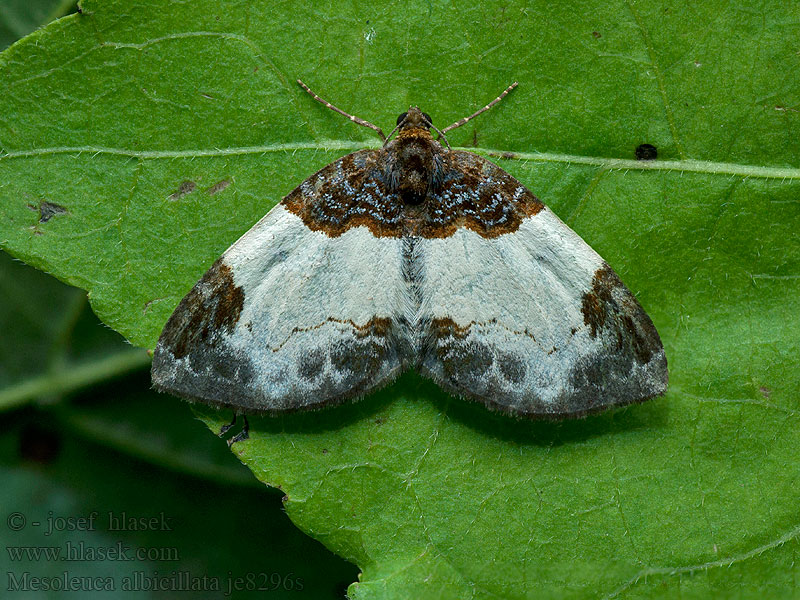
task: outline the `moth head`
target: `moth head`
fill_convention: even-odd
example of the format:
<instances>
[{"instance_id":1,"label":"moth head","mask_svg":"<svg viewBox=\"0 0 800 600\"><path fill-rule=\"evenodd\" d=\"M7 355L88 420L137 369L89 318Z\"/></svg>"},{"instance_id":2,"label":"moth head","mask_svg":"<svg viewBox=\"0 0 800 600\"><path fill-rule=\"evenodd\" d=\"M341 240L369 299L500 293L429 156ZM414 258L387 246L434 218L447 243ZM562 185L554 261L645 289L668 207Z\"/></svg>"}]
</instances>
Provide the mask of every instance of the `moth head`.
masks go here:
<instances>
[{"instance_id":1,"label":"moth head","mask_svg":"<svg viewBox=\"0 0 800 600\"><path fill-rule=\"evenodd\" d=\"M430 129L432 125L432 119L428 114L421 111L418 107L412 106L405 112L398 116L397 121L397 126L401 131L405 129L419 128Z\"/></svg>"}]
</instances>

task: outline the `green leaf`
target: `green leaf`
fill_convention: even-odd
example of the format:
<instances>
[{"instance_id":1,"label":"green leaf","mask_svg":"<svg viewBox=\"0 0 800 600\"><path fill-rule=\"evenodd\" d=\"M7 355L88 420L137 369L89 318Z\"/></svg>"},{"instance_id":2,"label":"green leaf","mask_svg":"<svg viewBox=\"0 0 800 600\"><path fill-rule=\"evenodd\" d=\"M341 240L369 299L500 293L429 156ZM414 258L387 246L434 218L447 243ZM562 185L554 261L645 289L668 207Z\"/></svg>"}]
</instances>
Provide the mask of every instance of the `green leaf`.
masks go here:
<instances>
[{"instance_id":1,"label":"green leaf","mask_svg":"<svg viewBox=\"0 0 800 600\"><path fill-rule=\"evenodd\" d=\"M41 25L66 14L72 10L75 4L75 0L5 0L0 6L0 50L4 48Z\"/></svg>"},{"instance_id":2,"label":"green leaf","mask_svg":"<svg viewBox=\"0 0 800 600\"><path fill-rule=\"evenodd\" d=\"M8 410L35 400L41 403L54 403L65 394L107 378L124 374L147 365L149 360L144 350L127 347L118 335L98 325L88 306L85 293L63 285L51 278L13 261L7 254L0 252L0 329L8 343L0 346L0 411Z\"/></svg>"},{"instance_id":3,"label":"green leaf","mask_svg":"<svg viewBox=\"0 0 800 600\"><path fill-rule=\"evenodd\" d=\"M341 564L314 541L302 535L291 535L293 527L280 512L280 494L248 486L216 485L209 481L159 469L59 430L58 423L39 415L10 424L6 421L0 441L0 503L4 508L4 549L0 559L8 592L14 591L14 581L23 582L27 572L29 589L10 596L60 598L70 596L57 586L47 594L35 594L32 580L63 582L64 573L78 581L77 596L157 600L169 597L194 598L219 598L236 579L242 581L233 598L263 598L265 593L244 586L260 585L273 598L341 598ZM22 514L24 527L15 530L5 522L13 513ZM146 528L118 527L130 519L146 519ZM94 513L93 528L75 529L79 519L87 519ZM82 594L90 585L113 590L104 594ZM139 581L139 589L125 593L125 581ZM120 559L98 557L122 547ZM159 590L146 585L155 579L162 581ZM276 515L271 520L255 517L265 513ZM294 557L305 556L309 562L299 563ZM192 579L202 587L191 589ZM46 556L56 551L58 559ZM64 526L71 518L73 527Z\"/></svg>"},{"instance_id":4,"label":"green leaf","mask_svg":"<svg viewBox=\"0 0 800 600\"><path fill-rule=\"evenodd\" d=\"M498 106L449 137L452 145L469 145L496 158L601 253L637 294L661 333L670 363L671 391L662 399L580 421L561 423L520 423L450 398L413 374L355 406L253 422L251 440L233 448L262 481L283 487L292 521L364 570L349 592L356 598L419 597L710 597L790 597L797 594L800 380L796 367L800 336L800 200L800 94L799 16L778 4L589 2L566 9L562 4L507 2L390 5L242 2L85 2L82 14L63 19L7 50L1 57L0 244L15 256L89 291L94 311L136 345L152 347L171 310L217 256L305 177L346 151L379 143L370 133L318 105L293 83L299 76L333 104L385 127L412 102L445 125L485 104L514 79L521 85ZM658 147L659 161L635 161L635 148L643 142ZM210 428L217 428L229 416L203 411Z\"/></svg>"}]
</instances>

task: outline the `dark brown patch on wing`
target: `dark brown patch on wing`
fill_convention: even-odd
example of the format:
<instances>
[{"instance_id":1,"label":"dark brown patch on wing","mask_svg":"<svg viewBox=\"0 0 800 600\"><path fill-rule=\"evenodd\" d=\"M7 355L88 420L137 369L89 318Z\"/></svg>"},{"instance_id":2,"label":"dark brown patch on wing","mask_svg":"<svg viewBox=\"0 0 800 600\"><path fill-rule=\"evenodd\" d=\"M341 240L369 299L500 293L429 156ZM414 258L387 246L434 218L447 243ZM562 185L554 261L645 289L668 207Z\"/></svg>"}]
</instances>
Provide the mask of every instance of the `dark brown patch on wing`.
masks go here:
<instances>
[{"instance_id":1,"label":"dark brown patch on wing","mask_svg":"<svg viewBox=\"0 0 800 600\"><path fill-rule=\"evenodd\" d=\"M322 348L315 348L300 358L298 365L298 373L301 378L312 380L320 376L325 366L325 355Z\"/></svg>"},{"instance_id":2,"label":"dark brown patch on wing","mask_svg":"<svg viewBox=\"0 0 800 600\"><path fill-rule=\"evenodd\" d=\"M629 345L639 364L647 364L654 353L662 350L662 344L653 323L631 292L626 288L617 275L608 265L604 265L594 273L591 289L582 296L582 311L584 318L584 324L590 327L590 336L594 338L605 329L610 327L615 334L617 350Z\"/></svg>"},{"instance_id":3,"label":"dark brown patch on wing","mask_svg":"<svg viewBox=\"0 0 800 600\"><path fill-rule=\"evenodd\" d=\"M472 323L462 326L458 325L452 318L446 317L442 318L435 318L431 320L430 327L430 331L434 338L438 339L444 337L451 336L460 339L464 339L468 334Z\"/></svg>"},{"instance_id":4,"label":"dark brown patch on wing","mask_svg":"<svg viewBox=\"0 0 800 600\"><path fill-rule=\"evenodd\" d=\"M591 330L590 334L592 338L596 338L598 330L602 328L605 324L607 313L607 306L612 300L611 293L615 284L614 280L615 274L604 266L596 272L593 278L591 290L583 295L582 302L582 312L584 316L584 324L590 326Z\"/></svg>"},{"instance_id":5,"label":"dark brown patch on wing","mask_svg":"<svg viewBox=\"0 0 800 600\"><path fill-rule=\"evenodd\" d=\"M494 362L494 357L491 347L478 341L466 341L455 338L446 338L438 342L436 349L437 358L442 366L442 374L447 380L461 383L463 387L470 387L469 384L465 385L461 382L472 380L481 381Z\"/></svg>"},{"instance_id":6,"label":"dark brown patch on wing","mask_svg":"<svg viewBox=\"0 0 800 600\"><path fill-rule=\"evenodd\" d=\"M365 226L377 237L400 237L403 227L403 204L398 195L390 191L381 168L380 159L382 150L363 150L348 155L328 165L309 178L283 199L281 204L288 210L300 217L309 229L326 233L329 237L338 237L352 227Z\"/></svg>"},{"instance_id":7,"label":"dark brown patch on wing","mask_svg":"<svg viewBox=\"0 0 800 600\"><path fill-rule=\"evenodd\" d=\"M300 217L309 229L322 232L331 237L339 236L352 227L365 226L377 237L394 237L409 236L432 238L449 237L459 228L468 228L488 239L516 231L524 219L538 213L545 206L516 179L486 159L468 152L446 151L428 135L403 135L379 150L364 150L346 156L330 164L311 177L283 199L282 204L286 209Z\"/></svg>"},{"instance_id":8,"label":"dark brown patch on wing","mask_svg":"<svg viewBox=\"0 0 800 600\"><path fill-rule=\"evenodd\" d=\"M331 365L341 375L352 378L354 383L349 387L356 393L360 393L379 371L384 362L385 348L383 344L373 339L369 339L365 336L351 340L343 340L332 346L329 350Z\"/></svg>"},{"instance_id":9,"label":"dark brown patch on wing","mask_svg":"<svg viewBox=\"0 0 800 600\"><path fill-rule=\"evenodd\" d=\"M502 376L509 382L516 384L522 383L525 379L527 368L523 361L517 356L510 354L500 354L499 366Z\"/></svg>"},{"instance_id":10,"label":"dark brown patch on wing","mask_svg":"<svg viewBox=\"0 0 800 600\"><path fill-rule=\"evenodd\" d=\"M315 330L320 328L328 323L337 323L350 325L353 329L353 333L357 339L359 339L370 336L383 337L389 335L392 323L390 318L382 317L373 317L363 325L359 325L350 319L340 319L332 317L328 317L325 321L312 326L304 327L296 327L292 329L287 338L276 347L272 348L273 353L281 350L291 337L297 333Z\"/></svg>"},{"instance_id":11,"label":"dark brown patch on wing","mask_svg":"<svg viewBox=\"0 0 800 600\"><path fill-rule=\"evenodd\" d=\"M431 320L428 328L429 334L436 338L451 336L456 338L463 339L469 335L470 331L473 326L479 326L494 325L502 328L512 335L524 335L536 341L535 335L527 328L520 330L513 329L506 326L499 322L497 318L492 318L485 321L472 321L463 326L457 324L452 318L445 317L443 318L435 318Z\"/></svg>"},{"instance_id":12,"label":"dark brown patch on wing","mask_svg":"<svg viewBox=\"0 0 800 600\"><path fill-rule=\"evenodd\" d=\"M523 361L512 354L501 352L477 340L467 340L474 321L462 327L449 317L432 319L428 334L433 346L426 351L430 354L422 360L429 362L434 357L442 366L442 375L451 381L460 381L470 378L482 379L491 366L496 362L500 374L506 382L517 384L524 380L527 369ZM497 324L496 320L492 319L486 323Z\"/></svg>"},{"instance_id":13,"label":"dark brown patch on wing","mask_svg":"<svg viewBox=\"0 0 800 600\"><path fill-rule=\"evenodd\" d=\"M387 318L374 317L362 325L357 325L350 320L328 319L324 323L331 322L352 327L352 336L340 336L333 343L313 348L298 361L297 375L313 390L313 399L305 399L303 404L308 406L317 405L325 398L336 397L340 401L346 398L362 395L374 387L381 379L381 373L385 370L388 363L399 363L391 336L391 320ZM298 408L287 405L286 410Z\"/></svg>"},{"instance_id":14,"label":"dark brown patch on wing","mask_svg":"<svg viewBox=\"0 0 800 600\"><path fill-rule=\"evenodd\" d=\"M244 303L244 293L241 287L235 285L231 268L218 259L177 307L164 328L158 345L169 350L176 359L186 356L199 344L214 347L221 332L231 333L239 319Z\"/></svg>"},{"instance_id":15,"label":"dark brown patch on wing","mask_svg":"<svg viewBox=\"0 0 800 600\"><path fill-rule=\"evenodd\" d=\"M446 154L441 185L426 199L424 218L416 233L424 238L439 238L451 236L458 228L469 228L487 239L516 231L525 218L535 215L544 208L544 204L512 176L489 161L475 154L459 151L451 151Z\"/></svg>"}]
</instances>

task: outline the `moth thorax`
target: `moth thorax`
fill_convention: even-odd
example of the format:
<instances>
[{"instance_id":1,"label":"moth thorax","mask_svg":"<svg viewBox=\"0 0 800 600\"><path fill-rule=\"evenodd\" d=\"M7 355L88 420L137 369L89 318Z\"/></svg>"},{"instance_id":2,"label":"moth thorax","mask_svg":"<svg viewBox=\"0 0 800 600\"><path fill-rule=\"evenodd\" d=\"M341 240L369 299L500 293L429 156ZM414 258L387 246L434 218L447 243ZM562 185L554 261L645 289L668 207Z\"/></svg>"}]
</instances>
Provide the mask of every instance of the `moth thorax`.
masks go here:
<instances>
[{"instance_id":1,"label":"moth thorax","mask_svg":"<svg viewBox=\"0 0 800 600\"><path fill-rule=\"evenodd\" d=\"M412 204L420 204L428 194L433 177L434 163L434 151L429 134L425 136L404 136L397 139L397 158L396 163L397 171L398 192L405 203Z\"/></svg>"}]
</instances>

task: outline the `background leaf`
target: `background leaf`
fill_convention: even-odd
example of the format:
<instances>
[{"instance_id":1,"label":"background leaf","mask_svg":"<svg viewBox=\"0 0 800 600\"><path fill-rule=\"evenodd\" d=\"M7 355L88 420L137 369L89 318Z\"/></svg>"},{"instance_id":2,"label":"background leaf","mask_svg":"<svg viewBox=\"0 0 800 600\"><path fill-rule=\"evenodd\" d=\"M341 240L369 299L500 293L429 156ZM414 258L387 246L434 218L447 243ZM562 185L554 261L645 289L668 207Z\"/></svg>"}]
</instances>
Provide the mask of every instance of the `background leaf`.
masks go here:
<instances>
[{"instance_id":1,"label":"background leaf","mask_svg":"<svg viewBox=\"0 0 800 600\"><path fill-rule=\"evenodd\" d=\"M0 6L0 48L4 49L20 38L42 25L54 19L74 11L75 0L5 0Z\"/></svg>"},{"instance_id":2,"label":"background leaf","mask_svg":"<svg viewBox=\"0 0 800 600\"><path fill-rule=\"evenodd\" d=\"M3 53L0 76L4 88L0 127L0 241L12 254L90 292L92 306L104 321L137 345L151 348L172 309L214 259L300 181L340 154L378 141L305 96L293 82L298 76L338 106L386 127L412 102L444 125L484 104L515 79L521 84L500 106L453 134L449 141L489 154L531 189L605 257L642 301L662 335L670 362L671 390L664 399L575 422L522 424L448 398L413 374L353 407L253 422L252 439L233 448L258 477L288 494L287 513L301 528L364 570L353 597L518 597L793 596L797 593L799 383L797 369L800 296L798 83L800 19L781 4L588 2L573 5L513 2L396 4L224 3L108 2L85 2L82 15L59 21ZM658 147L658 162L635 161L635 148L643 142ZM216 429L228 416L204 411L209 426ZM40 223L43 208L63 211Z\"/></svg>"}]
</instances>

